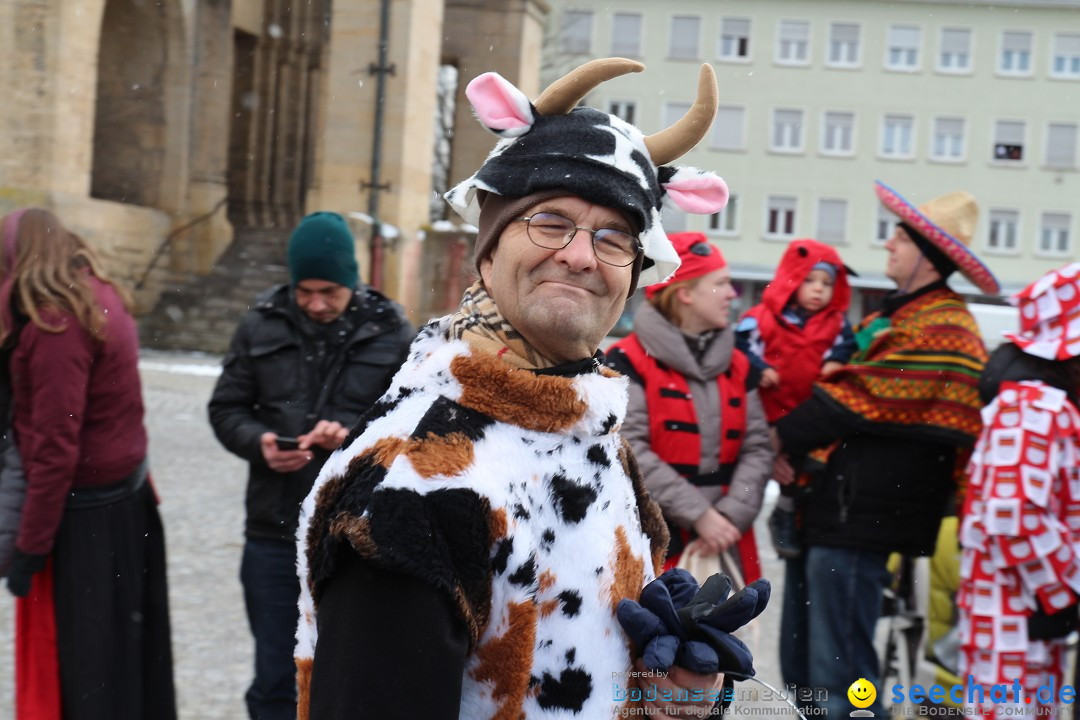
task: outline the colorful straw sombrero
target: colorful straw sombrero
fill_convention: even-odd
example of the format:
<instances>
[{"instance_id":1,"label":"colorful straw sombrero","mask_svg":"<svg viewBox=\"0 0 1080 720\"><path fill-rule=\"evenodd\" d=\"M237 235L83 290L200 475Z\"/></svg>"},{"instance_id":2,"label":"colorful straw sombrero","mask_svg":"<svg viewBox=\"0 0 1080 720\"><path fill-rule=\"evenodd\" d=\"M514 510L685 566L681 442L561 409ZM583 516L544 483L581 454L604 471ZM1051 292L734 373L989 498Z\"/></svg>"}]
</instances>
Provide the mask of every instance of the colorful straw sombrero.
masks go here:
<instances>
[{"instance_id":1,"label":"colorful straw sombrero","mask_svg":"<svg viewBox=\"0 0 1080 720\"><path fill-rule=\"evenodd\" d=\"M960 272L986 295L1000 294L1000 284L991 271L976 256L969 248L978 217L978 208L972 195L962 191L953 192L937 197L918 207L914 206L893 189L880 181L875 182L875 192L885 206L918 232L955 263Z\"/></svg>"},{"instance_id":2,"label":"colorful straw sombrero","mask_svg":"<svg viewBox=\"0 0 1080 720\"><path fill-rule=\"evenodd\" d=\"M1080 355L1080 263L1073 263L1048 273L1012 297L1009 301L1020 308L1020 333L1005 333L1005 337L1029 354L1051 360L1064 360Z\"/></svg>"}]
</instances>

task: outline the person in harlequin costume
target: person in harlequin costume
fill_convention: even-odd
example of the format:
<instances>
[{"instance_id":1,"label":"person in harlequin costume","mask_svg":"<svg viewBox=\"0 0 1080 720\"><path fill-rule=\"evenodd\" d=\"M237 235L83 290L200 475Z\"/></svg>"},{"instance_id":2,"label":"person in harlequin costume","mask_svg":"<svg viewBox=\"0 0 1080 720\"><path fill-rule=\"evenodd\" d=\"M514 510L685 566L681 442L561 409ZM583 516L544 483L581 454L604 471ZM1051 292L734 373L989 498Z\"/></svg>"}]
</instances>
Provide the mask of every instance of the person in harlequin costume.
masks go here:
<instances>
[{"instance_id":1,"label":"person in harlequin costume","mask_svg":"<svg viewBox=\"0 0 1080 720\"><path fill-rule=\"evenodd\" d=\"M775 276L762 295L762 302L749 309L740 320L736 330L736 345L761 373L759 391L768 422L773 423L810 396L814 381L837 370L851 358L858 346L846 315L850 302L849 271L833 247L811 239L799 239L790 243L781 260ZM795 486L785 485L768 522L774 546L781 557L793 557L799 554L795 515Z\"/></svg>"},{"instance_id":2,"label":"person in harlequin costume","mask_svg":"<svg viewBox=\"0 0 1080 720\"><path fill-rule=\"evenodd\" d=\"M1004 714L1006 705L1034 706L1043 702L1035 693L1040 685L1062 688L1067 636L1077 624L1077 599L1080 592L1080 567L1075 548L1080 539L1080 416L1078 394L1080 381L1080 263L1073 263L1045 275L1012 298L1020 310L1020 332L1005 335L1009 341L994 351L980 381L984 426L972 456L961 524L961 584L957 600L960 609L961 675L986 689L981 703L977 692L969 703L988 713ZM1002 683L1010 688L1007 698L989 696L991 686ZM1014 697L1014 681L1019 681L1020 698Z\"/></svg>"},{"instance_id":3,"label":"person in harlequin costume","mask_svg":"<svg viewBox=\"0 0 1080 720\"><path fill-rule=\"evenodd\" d=\"M608 364L631 379L629 406L623 434L631 444L651 495L660 505L672 536L666 565L674 566L682 552L717 554L733 547L747 583L761 576L752 524L761 507L764 486L770 474L773 454L758 388L760 374L744 353L735 348L734 329L729 325L730 303L735 296L725 258L701 233L690 232L669 235L683 262L670 280L645 289L647 301L636 310L633 333L608 349Z\"/></svg>"}]
</instances>

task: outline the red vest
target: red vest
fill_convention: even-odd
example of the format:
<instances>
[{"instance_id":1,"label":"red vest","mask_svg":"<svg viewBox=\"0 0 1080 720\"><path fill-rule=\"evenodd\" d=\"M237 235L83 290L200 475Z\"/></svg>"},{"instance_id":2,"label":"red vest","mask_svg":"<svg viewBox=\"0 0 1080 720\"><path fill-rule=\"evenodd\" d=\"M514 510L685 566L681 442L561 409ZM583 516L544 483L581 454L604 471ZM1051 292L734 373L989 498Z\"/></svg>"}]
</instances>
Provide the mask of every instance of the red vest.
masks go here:
<instances>
[{"instance_id":1,"label":"red vest","mask_svg":"<svg viewBox=\"0 0 1080 720\"><path fill-rule=\"evenodd\" d=\"M694 406L688 383L682 374L663 365L645 351L636 335L631 335L611 346L621 350L642 380L648 409L650 447L657 455L694 484L709 485L728 485L737 462L746 428L746 383L751 364L742 351L734 350L728 370L717 377L721 413L720 426L722 434L719 453L720 472L703 478L698 474L701 454L701 440ZM753 528L749 528L737 544L745 582L749 583L761 576ZM673 536L674 550L682 547L690 540L690 534L679 528L680 542ZM667 558L664 569L674 568L682 551ZM669 522L673 534L677 529Z\"/></svg>"},{"instance_id":2,"label":"red vest","mask_svg":"<svg viewBox=\"0 0 1080 720\"><path fill-rule=\"evenodd\" d=\"M636 335L631 335L612 346L620 348L643 381L648 410L650 447L663 460L687 478L698 475L701 452L701 442L695 409L688 384L683 374L662 365L646 352ZM737 350L733 352L729 369L717 377L721 411L720 423L722 435L720 443L719 458L722 474L728 481L736 463L746 429L746 379L750 368L749 361L743 353Z\"/></svg>"}]
</instances>

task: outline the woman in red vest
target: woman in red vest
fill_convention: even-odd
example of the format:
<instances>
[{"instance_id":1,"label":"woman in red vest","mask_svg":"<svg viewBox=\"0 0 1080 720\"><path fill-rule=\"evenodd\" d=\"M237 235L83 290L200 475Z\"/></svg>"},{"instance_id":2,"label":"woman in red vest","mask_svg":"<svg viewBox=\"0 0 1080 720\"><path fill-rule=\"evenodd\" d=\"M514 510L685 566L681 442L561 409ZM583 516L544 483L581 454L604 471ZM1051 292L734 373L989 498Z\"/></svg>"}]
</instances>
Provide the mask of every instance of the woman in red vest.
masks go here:
<instances>
[{"instance_id":1,"label":"woman in red vest","mask_svg":"<svg viewBox=\"0 0 1080 720\"><path fill-rule=\"evenodd\" d=\"M757 390L759 374L735 346L729 306L736 295L723 255L700 233L680 233L669 236L683 262L672 278L646 289L646 299L634 316L634 332L608 349L608 364L630 378L629 408L622 433L631 445L652 497L660 504L672 534L667 565L674 566L683 551L715 555L733 547L747 583L761 576L752 524L761 507L764 486L770 476L773 454L765 416Z\"/></svg>"}]
</instances>

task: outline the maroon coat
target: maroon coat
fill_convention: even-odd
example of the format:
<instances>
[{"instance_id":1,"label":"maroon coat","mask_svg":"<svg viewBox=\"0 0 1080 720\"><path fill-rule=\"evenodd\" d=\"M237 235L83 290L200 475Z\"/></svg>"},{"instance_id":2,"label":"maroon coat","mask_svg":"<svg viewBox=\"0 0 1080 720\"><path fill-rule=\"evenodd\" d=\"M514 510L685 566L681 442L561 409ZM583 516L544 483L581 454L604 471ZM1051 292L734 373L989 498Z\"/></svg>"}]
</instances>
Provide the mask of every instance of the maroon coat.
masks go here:
<instances>
[{"instance_id":1,"label":"maroon coat","mask_svg":"<svg viewBox=\"0 0 1080 720\"><path fill-rule=\"evenodd\" d=\"M42 314L49 325L66 324L59 334L45 331L30 322L23 328L10 365L14 397L14 424L27 480L27 491L16 548L29 555L50 553L69 490L74 487L101 486L116 483L132 472L146 455L147 437L143 422L144 411L138 369L138 337L134 321L113 287L90 275L89 281L100 306L107 312L103 340L95 340L70 313L57 311Z\"/></svg>"}]
</instances>

